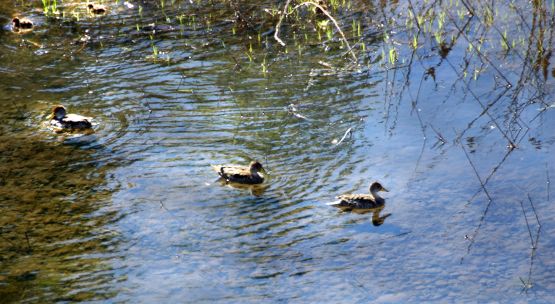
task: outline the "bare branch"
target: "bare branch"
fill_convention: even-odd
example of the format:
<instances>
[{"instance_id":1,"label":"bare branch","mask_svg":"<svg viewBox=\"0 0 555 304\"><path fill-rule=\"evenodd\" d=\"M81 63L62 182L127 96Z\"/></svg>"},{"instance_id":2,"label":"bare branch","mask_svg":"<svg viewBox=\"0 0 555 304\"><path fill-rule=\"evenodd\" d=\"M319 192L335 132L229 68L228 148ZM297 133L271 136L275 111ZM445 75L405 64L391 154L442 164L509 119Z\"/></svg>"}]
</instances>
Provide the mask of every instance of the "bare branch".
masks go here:
<instances>
[{"instance_id":1,"label":"bare branch","mask_svg":"<svg viewBox=\"0 0 555 304\"><path fill-rule=\"evenodd\" d=\"M342 37L343 42L345 43L354 61L355 62L359 62L349 43L346 37L336 20L331 16L329 12L320 5L314 2L307 1L299 4L292 8L295 10L302 6L306 6L310 5L314 6L322 11L333 23L335 27ZM287 45L279 37L279 29L283 20L287 13L287 9L291 1L289 0L285 4L282 13L278 22L276 25L274 36L274 39L283 46Z\"/></svg>"},{"instance_id":2,"label":"bare branch","mask_svg":"<svg viewBox=\"0 0 555 304\"><path fill-rule=\"evenodd\" d=\"M283 46L287 45L279 38L279 30L284 17L285 17L287 9L289 5L291 0L287 0L287 1L284 6L279 20L275 28L274 39Z\"/></svg>"}]
</instances>

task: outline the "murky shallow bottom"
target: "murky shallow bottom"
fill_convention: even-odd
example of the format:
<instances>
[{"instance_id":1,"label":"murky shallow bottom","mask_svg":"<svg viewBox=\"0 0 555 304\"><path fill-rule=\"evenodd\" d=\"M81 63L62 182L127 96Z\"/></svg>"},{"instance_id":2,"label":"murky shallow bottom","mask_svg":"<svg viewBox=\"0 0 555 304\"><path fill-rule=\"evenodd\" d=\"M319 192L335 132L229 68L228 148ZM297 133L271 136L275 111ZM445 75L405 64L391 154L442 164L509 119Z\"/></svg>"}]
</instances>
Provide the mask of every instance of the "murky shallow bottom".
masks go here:
<instances>
[{"instance_id":1,"label":"murky shallow bottom","mask_svg":"<svg viewBox=\"0 0 555 304\"><path fill-rule=\"evenodd\" d=\"M553 211L549 182L553 175L554 112L549 110L535 120L539 106L526 108L519 117L532 128L518 139L518 149L508 150L495 122L480 115L483 110L464 89L488 100L495 74L484 74L479 82L454 92L446 88L456 81L456 71L445 64L437 67L438 83L428 78L397 100L391 88L397 76L375 65L357 72L325 74L316 62L323 55L319 49L310 50L299 58L269 52L275 61L267 74L243 56L239 39L228 49L222 47L222 38L162 36L153 40L161 51L171 55L171 63L145 58L152 46L146 37L83 47L68 44L75 36L43 38L40 33L27 37L2 32L1 118L0 213L0 294L8 301L30 302L96 300L143 302L237 302L280 301L303 302L498 302L531 301L548 303L554 301ZM382 215L388 215L380 226L373 225L372 214L345 213L325 205L341 193L367 191L368 183L377 179L389 189ZM210 164L246 162L258 158L270 173L265 187L256 193L219 184ZM83 136L54 135L40 126L53 102L66 104L69 110L94 117L99 124L94 134ZM25 39L44 41L46 46L37 49L25 43ZM416 83L426 70L420 65L412 67ZM491 109L493 117L501 121L504 109ZM462 50L454 49L450 58L462 57ZM537 239L536 211L542 228ZM239 70L232 56L241 56ZM58 51L53 46L62 45L69 49ZM530 279L534 287L522 290ZM423 64L438 64L432 57ZM413 108L414 96L421 96Z\"/></svg>"}]
</instances>

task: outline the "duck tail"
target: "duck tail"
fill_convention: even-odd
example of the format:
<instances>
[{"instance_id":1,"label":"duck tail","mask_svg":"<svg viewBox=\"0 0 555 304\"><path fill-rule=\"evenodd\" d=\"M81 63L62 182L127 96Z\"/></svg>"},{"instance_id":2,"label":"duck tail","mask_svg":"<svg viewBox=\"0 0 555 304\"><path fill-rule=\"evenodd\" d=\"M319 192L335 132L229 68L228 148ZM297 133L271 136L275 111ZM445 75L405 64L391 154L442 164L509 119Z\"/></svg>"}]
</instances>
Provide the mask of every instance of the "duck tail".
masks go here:
<instances>
[{"instance_id":1,"label":"duck tail","mask_svg":"<svg viewBox=\"0 0 555 304\"><path fill-rule=\"evenodd\" d=\"M220 176L224 177L225 173L224 172L224 166L218 165L211 165L211 166L215 172L216 171Z\"/></svg>"},{"instance_id":2,"label":"duck tail","mask_svg":"<svg viewBox=\"0 0 555 304\"><path fill-rule=\"evenodd\" d=\"M338 199L338 200L330 202L327 202L326 205L331 206L336 206L340 205L342 201Z\"/></svg>"}]
</instances>

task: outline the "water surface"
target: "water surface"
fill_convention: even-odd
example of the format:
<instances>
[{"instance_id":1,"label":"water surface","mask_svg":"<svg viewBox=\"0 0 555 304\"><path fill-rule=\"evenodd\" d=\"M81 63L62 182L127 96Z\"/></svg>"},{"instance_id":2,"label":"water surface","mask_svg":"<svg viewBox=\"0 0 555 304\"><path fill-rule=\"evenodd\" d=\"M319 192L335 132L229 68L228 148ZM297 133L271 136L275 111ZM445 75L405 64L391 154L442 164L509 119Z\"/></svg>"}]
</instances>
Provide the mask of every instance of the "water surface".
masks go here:
<instances>
[{"instance_id":1,"label":"water surface","mask_svg":"<svg viewBox=\"0 0 555 304\"><path fill-rule=\"evenodd\" d=\"M552 28L540 26L554 14L549 9L538 23L536 10L525 5L495 13L496 27L488 27L482 14L451 17L446 36L455 37L457 27L470 26L443 57L433 36L423 33L416 50L408 46L416 27L392 21L394 16L411 19L407 7L394 1L368 6L356 2L332 11L346 30L357 17L363 21L360 37L347 32L352 45L357 44L358 65L353 67L336 31L331 41L288 19L281 34L288 44L286 53L272 38L275 19L252 13L276 6L271 2L245 8L241 13L255 16L244 24L237 20L237 9L227 2L206 6L186 1L147 2L111 3L107 16L88 16L79 1L62 3L64 12L80 12L79 20L46 19L38 7L2 2L4 24L17 14L31 15L38 23L33 33L0 32L0 116L4 122L0 127L0 296L7 302L107 301L112 302L385 302L525 302L549 303L555 301L554 211L550 182L553 177L554 112L552 66L533 66L538 42L517 38L525 34L543 41L550 52ZM365 214L342 212L325 204L344 192L365 192L375 179L388 188L382 223ZM247 163L256 158L270 174L265 186L254 191L221 185L209 165L223 163ZM59 103L98 122L93 135L54 135L42 126L52 105ZM505 52L495 39L507 27L517 42L511 52ZM415 4L415 12L446 8L429 4ZM396 46L397 62L389 62L391 46ZM516 26L507 21L512 14L520 16ZM479 52L476 46L481 37L487 41ZM317 18L308 10L299 17Z\"/></svg>"}]
</instances>

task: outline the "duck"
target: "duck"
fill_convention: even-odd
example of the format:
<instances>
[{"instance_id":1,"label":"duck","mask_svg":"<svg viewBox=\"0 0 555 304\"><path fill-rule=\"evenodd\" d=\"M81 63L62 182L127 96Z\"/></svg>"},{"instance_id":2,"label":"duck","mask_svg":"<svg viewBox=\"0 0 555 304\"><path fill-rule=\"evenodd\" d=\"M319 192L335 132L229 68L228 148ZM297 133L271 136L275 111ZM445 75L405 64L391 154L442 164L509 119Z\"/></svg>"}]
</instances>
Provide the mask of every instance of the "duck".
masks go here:
<instances>
[{"instance_id":1,"label":"duck","mask_svg":"<svg viewBox=\"0 0 555 304\"><path fill-rule=\"evenodd\" d=\"M384 205L385 201L377 192L383 191L386 192L390 192L377 181L370 184L369 190L370 194L346 194L338 196L339 202L334 202L329 205L348 210L357 209L370 209L379 207Z\"/></svg>"},{"instance_id":2,"label":"duck","mask_svg":"<svg viewBox=\"0 0 555 304\"><path fill-rule=\"evenodd\" d=\"M91 122L92 118L83 116L76 114L67 114L66 108L62 105L57 105L53 107L51 116L50 125L58 131L69 130L78 130L89 129L93 127Z\"/></svg>"},{"instance_id":3,"label":"duck","mask_svg":"<svg viewBox=\"0 0 555 304\"><path fill-rule=\"evenodd\" d=\"M107 12L106 6L98 4L88 4L87 7L89 11L90 12L94 14L103 14Z\"/></svg>"},{"instance_id":4,"label":"duck","mask_svg":"<svg viewBox=\"0 0 555 304\"><path fill-rule=\"evenodd\" d=\"M221 178L225 179L227 182L231 182L243 184L259 184L263 183L264 179L264 175L260 172L264 170L261 163L257 161L251 161L249 166L233 165L213 165L212 168L219 174Z\"/></svg>"},{"instance_id":5,"label":"duck","mask_svg":"<svg viewBox=\"0 0 555 304\"><path fill-rule=\"evenodd\" d=\"M21 29L32 29L33 27L33 23L30 19L26 18L24 18L14 17L12 20L12 29L15 31L17 31Z\"/></svg>"}]
</instances>

